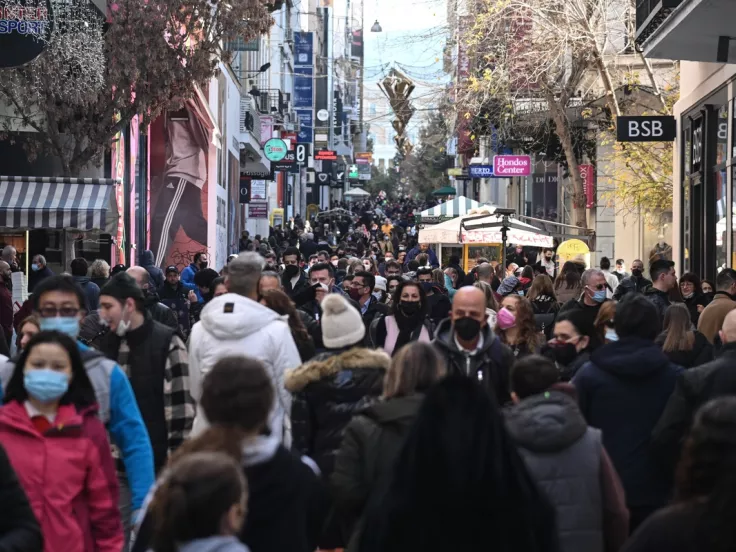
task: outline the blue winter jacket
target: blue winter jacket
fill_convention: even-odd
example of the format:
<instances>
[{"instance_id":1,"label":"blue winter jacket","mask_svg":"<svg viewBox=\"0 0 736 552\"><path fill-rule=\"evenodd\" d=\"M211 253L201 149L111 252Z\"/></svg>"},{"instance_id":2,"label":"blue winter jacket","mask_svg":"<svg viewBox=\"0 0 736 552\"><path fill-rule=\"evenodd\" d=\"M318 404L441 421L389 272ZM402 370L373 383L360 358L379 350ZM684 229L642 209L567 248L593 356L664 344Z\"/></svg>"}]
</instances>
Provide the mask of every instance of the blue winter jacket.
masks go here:
<instances>
[{"instance_id":1,"label":"blue winter jacket","mask_svg":"<svg viewBox=\"0 0 736 552\"><path fill-rule=\"evenodd\" d=\"M198 287L194 282L194 276L199 270L197 266L193 263L183 269L180 276L180 281L189 289L193 289L200 303L204 301L201 295Z\"/></svg>"},{"instance_id":2,"label":"blue winter jacket","mask_svg":"<svg viewBox=\"0 0 736 552\"><path fill-rule=\"evenodd\" d=\"M580 409L589 425L602 430L604 446L621 478L629 507L662 507L667 503L672 483L651 452L650 436L674 389L677 377L684 369L671 363L658 346L651 341L633 337L626 337L617 342L607 344L593 352L590 360L577 372L572 381L577 390Z\"/></svg>"},{"instance_id":3,"label":"blue winter jacket","mask_svg":"<svg viewBox=\"0 0 736 552\"><path fill-rule=\"evenodd\" d=\"M153 453L149 437L129 381L120 367L113 361L108 359L101 353L78 342L87 373L94 388L99 408L99 416L108 430L113 441L120 449L132 495L132 507L134 511L141 508L148 492L155 480ZM7 361L0 369L0 377L2 381L0 388L0 404L4 389L10 380L15 366L12 361Z\"/></svg>"},{"instance_id":4,"label":"blue winter jacket","mask_svg":"<svg viewBox=\"0 0 736 552\"><path fill-rule=\"evenodd\" d=\"M424 253L428 254L430 265L434 268L439 268L439 262L435 252L429 247ZM419 254L423 253L418 245L407 252L405 262L408 266L408 262L415 259Z\"/></svg>"}]
</instances>

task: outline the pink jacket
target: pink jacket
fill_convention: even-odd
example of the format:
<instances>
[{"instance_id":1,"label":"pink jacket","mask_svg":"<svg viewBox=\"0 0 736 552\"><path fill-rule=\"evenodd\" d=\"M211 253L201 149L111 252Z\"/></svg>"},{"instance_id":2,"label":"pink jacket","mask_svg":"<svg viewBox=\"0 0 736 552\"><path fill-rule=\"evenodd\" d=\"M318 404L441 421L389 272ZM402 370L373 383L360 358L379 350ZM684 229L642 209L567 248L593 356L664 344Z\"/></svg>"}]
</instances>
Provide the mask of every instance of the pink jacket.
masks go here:
<instances>
[{"instance_id":1,"label":"pink jacket","mask_svg":"<svg viewBox=\"0 0 736 552\"><path fill-rule=\"evenodd\" d=\"M120 552L123 545L122 525L118 508L118 490L114 466L104 427L96 415L96 408L88 408L78 414L74 405L60 406L53 428L41 435L34 427L23 404L13 401L0 408L0 442L4 446L41 527L45 541L44 552Z\"/></svg>"}]
</instances>

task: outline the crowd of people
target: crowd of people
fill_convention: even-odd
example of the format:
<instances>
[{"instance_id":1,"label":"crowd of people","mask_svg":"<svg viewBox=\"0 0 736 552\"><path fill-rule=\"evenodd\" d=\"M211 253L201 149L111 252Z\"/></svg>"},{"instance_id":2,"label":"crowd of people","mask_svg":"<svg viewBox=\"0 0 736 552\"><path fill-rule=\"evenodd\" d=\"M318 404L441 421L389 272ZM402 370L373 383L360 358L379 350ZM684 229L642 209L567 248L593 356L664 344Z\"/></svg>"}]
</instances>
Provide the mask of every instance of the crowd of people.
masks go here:
<instances>
[{"instance_id":1,"label":"crowd of people","mask_svg":"<svg viewBox=\"0 0 736 552\"><path fill-rule=\"evenodd\" d=\"M27 302L8 313L2 311L18 265L13 248L5 248L0 266L1 382L0 449L0 550L19 552L307 552L343 549L352 552L475 550L598 552L736 550L729 505L736 503L736 380L729 362L736 357L736 270L723 269L712 284L689 272L677 277L674 263L661 257L647 265L635 259L628 274L622 259L601 258L597 269L575 260L559 264L555 250L510 247L506 264L480 257L467 273L456 256L443 263L429 244L417 242L413 213L419 204L366 201L348 210L337 208L306 222L297 217L263 237L243 233L239 252L219 271L209 268L206 252L198 253L187 267L156 267L151 251L141 252L138 266L110 266L102 260L74 259L68 273L54 275L41 254L34 255Z\"/></svg>"}]
</instances>

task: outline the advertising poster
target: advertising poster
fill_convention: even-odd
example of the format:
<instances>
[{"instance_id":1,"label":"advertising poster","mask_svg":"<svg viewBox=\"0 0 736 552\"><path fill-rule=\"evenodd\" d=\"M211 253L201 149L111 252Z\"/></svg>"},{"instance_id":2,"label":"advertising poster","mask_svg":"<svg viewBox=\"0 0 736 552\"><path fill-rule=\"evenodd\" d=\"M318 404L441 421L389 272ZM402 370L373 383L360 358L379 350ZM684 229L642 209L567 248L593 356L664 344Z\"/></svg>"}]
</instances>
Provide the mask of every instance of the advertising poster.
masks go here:
<instances>
[{"instance_id":1,"label":"advertising poster","mask_svg":"<svg viewBox=\"0 0 736 552\"><path fill-rule=\"evenodd\" d=\"M151 125L151 175L150 186L152 202L151 215L151 248L155 257L155 264L160 267L176 265L180 270L189 265L197 252L207 252L208 173L207 169L209 145L213 128L206 114L195 100L188 100L180 110L165 113Z\"/></svg>"}]
</instances>

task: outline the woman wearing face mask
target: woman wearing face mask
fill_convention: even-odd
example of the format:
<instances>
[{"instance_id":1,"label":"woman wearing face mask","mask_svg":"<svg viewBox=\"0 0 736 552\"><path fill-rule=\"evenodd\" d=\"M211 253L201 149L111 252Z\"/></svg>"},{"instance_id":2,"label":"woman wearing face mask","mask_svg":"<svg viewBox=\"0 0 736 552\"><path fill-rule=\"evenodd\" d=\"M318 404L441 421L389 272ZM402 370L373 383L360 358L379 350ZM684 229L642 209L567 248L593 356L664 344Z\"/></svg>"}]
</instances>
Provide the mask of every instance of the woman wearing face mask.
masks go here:
<instances>
[{"instance_id":1,"label":"woman wearing face mask","mask_svg":"<svg viewBox=\"0 0 736 552\"><path fill-rule=\"evenodd\" d=\"M375 259L372 257L365 257L361 260L362 264L362 270L370 273L374 275L378 275L379 274L378 270L378 266Z\"/></svg>"},{"instance_id":2,"label":"woman wearing face mask","mask_svg":"<svg viewBox=\"0 0 736 552\"><path fill-rule=\"evenodd\" d=\"M615 330L614 321L617 303L614 301L607 301L601 306L594 322L595 333L598 343L605 344L618 341L618 337Z\"/></svg>"},{"instance_id":3,"label":"woman wearing face mask","mask_svg":"<svg viewBox=\"0 0 736 552\"><path fill-rule=\"evenodd\" d=\"M556 297L552 280L547 274L541 274L535 277L527 295L534 312L535 322L538 330L544 333L549 338L551 338L554 327L555 320L560 307Z\"/></svg>"},{"instance_id":4,"label":"woman wearing face mask","mask_svg":"<svg viewBox=\"0 0 736 552\"><path fill-rule=\"evenodd\" d=\"M393 299L395 292L399 285L403 280L400 276L388 276L386 279L387 293L385 303L390 306L393 304Z\"/></svg>"},{"instance_id":5,"label":"woman wearing face mask","mask_svg":"<svg viewBox=\"0 0 736 552\"><path fill-rule=\"evenodd\" d=\"M680 277L680 289L684 302L688 309L693 326L697 326L700 314L710 302L712 298L704 295L701 286L701 282L697 275L691 272L687 272Z\"/></svg>"},{"instance_id":6,"label":"woman wearing face mask","mask_svg":"<svg viewBox=\"0 0 736 552\"><path fill-rule=\"evenodd\" d=\"M45 543L44 552L119 552L123 545L123 531L118 505L118 486L114 466L104 425L98 418L95 394L74 339L58 332L41 332L32 338L16 364L4 396L5 405L0 409L0 442L4 446L41 526Z\"/></svg>"},{"instance_id":7,"label":"woman wearing face mask","mask_svg":"<svg viewBox=\"0 0 736 552\"><path fill-rule=\"evenodd\" d=\"M431 342L433 335L432 323L427 318L428 303L426 295L420 283L409 281L401 281L397 287L392 300L392 311L390 315L378 318L371 324L369 332L372 345L377 348L381 348L391 355L395 354L403 345L414 341Z\"/></svg>"},{"instance_id":8,"label":"woman wearing face mask","mask_svg":"<svg viewBox=\"0 0 736 552\"><path fill-rule=\"evenodd\" d=\"M552 338L543 349L543 354L554 361L560 373L560 380L569 382L575 374L590 358L590 338L596 330L580 311L569 311L560 315L555 322Z\"/></svg>"},{"instance_id":9,"label":"woman wearing face mask","mask_svg":"<svg viewBox=\"0 0 736 552\"><path fill-rule=\"evenodd\" d=\"M701 280L701 290L708 300L712 300L715 290L713 283L708 280Z\"/></svg>"},{"instance_id":10,"label":"woman wearing face mask","mask_svg":"<svg viewBox=\"0 0 736 552\"><path fill-rule=\"evenodd\" d=\"M496 325L494 331L499 337L502 342L510 347L515 357L519 358L531 354L536 354L540 352L542 340L536 329L533 311L530 302L526 299L517 295L510 295L503 298L500 309L497 315Z\"/></svg>"}]
</instances>

